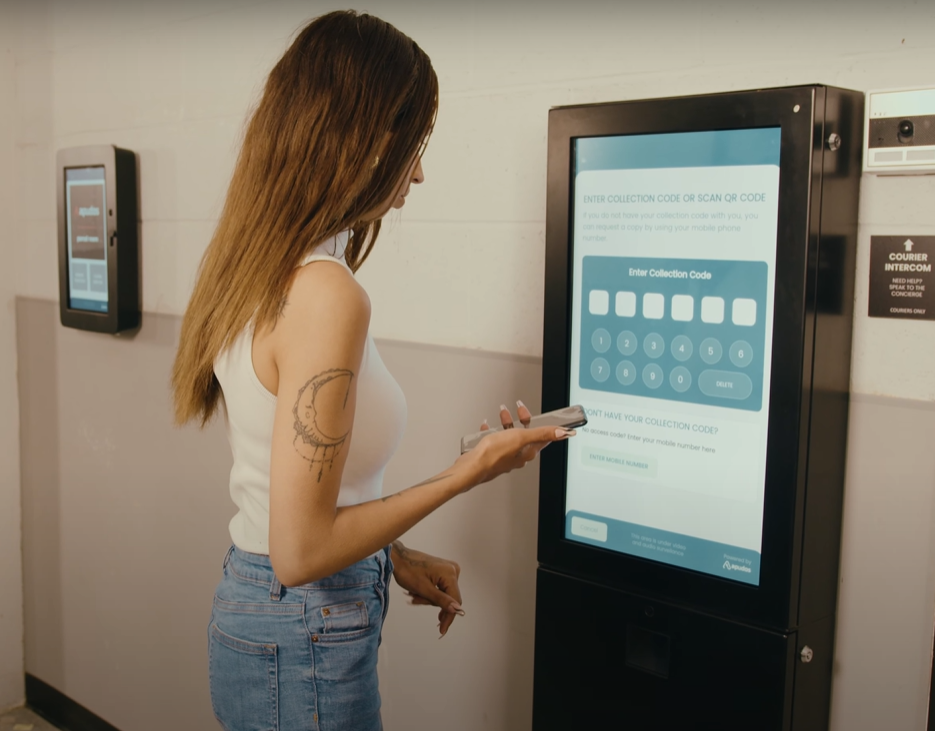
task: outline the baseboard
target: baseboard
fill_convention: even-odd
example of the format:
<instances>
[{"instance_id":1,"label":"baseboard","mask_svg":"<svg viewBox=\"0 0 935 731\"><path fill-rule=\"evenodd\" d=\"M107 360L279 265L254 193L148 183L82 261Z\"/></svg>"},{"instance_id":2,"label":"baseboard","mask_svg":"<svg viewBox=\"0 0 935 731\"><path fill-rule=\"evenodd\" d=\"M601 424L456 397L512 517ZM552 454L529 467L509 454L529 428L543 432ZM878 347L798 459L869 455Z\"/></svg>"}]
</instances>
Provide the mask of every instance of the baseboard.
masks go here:
<instances>
[{"instance_id":1,"label":"baseboard","mask_svg":"<svg viewBox=\"0 0 935 731\"><path fill-rule=\"evenodd\" d=\"M26 703L29 708L63 731L119 731L118 729L43 681L27 673L25 677L26 693Z\"/></svg>"}]
</instances>

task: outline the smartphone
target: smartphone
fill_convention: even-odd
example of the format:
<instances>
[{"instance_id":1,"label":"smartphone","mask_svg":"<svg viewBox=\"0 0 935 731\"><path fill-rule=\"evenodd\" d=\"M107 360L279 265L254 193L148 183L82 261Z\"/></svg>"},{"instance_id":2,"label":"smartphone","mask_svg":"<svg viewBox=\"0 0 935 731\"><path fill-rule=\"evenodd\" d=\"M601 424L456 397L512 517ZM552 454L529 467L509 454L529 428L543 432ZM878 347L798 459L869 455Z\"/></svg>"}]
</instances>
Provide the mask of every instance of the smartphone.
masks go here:
<instances>
[{"instance_id":1,"label":"smartphone","mask_svg":"<svg viewBox=\"0 0 935 731\"><path fill-rule=\"evenodd\" d=\"M528 428L547 426L563 427L570 429L576 428L587 424L587 417L583 408L579 405L573 405L568 407L538 415L531 418ZM464 436L461 441L461 453L463 454L475 447L482 438L496 432L503 431L502 427L493 428ZM524 428L517 421L515 428Z\"/></svg>"}]
</instances>

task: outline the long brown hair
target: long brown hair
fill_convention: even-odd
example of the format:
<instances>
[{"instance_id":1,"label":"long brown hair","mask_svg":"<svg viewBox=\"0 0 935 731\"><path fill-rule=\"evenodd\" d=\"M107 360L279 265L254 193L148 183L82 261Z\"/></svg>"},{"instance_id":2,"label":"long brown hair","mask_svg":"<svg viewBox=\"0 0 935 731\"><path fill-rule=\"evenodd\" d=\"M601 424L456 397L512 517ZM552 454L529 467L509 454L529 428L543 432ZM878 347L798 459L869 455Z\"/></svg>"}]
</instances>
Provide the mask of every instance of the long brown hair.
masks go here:
<instances>
[{"instance_id":1,"label":"long brown hair","mask_svg":"<svg viewBox=\"0 0 935 731\"><path fill-rule=\"evenodd\" d=\"M404 175L422 151L435 121L439 85L429 58L415 42L386 22L369 15L342 10L319 17L305 27L269 75L262 98L250 119L217 228L202 260L197 281L182 323L181 338L172 375L176 422L180 425L197 418L203 427L216 411L220 389L212 368L216 358L252 320L258 329L273 323L297 265L314 246L342 231L352 230L345 256L348 266L355 272L367 257L380 231L380 220L366 220L395 193Z\"/></svg>"}]
</instances>

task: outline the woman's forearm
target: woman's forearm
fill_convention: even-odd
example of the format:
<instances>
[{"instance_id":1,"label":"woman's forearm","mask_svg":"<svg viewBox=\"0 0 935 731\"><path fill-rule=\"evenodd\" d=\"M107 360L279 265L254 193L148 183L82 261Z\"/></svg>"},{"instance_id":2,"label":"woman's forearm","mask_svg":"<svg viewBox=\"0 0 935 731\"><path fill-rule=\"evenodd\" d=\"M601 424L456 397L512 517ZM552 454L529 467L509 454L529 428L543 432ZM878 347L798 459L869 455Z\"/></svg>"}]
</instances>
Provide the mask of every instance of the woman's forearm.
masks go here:
<instances>
[{"instance_id":1,"label":"woman's forearm","mask_svg":"<svg viewBox=\"0 0 935 731\"><path fill-rule=\"evenodd\" d=\"M314 520L301 547L286 564L276 570L280 580L286 586L296 586L324 578L368 556L392 543L419 521L454 497L471 487L462 471L451 468L419 484L383 498L352 506L338 508L329 520Z\"/></svg>"}]
</instances>

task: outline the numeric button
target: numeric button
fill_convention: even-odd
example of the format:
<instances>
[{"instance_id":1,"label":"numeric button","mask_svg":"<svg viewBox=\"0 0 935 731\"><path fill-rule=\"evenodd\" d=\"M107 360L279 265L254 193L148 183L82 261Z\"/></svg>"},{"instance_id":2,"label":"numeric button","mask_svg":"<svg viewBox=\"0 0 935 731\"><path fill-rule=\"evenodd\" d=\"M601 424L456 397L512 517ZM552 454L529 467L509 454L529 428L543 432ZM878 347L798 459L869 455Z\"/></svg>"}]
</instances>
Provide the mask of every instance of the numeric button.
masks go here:
<instances>
[{"instance_id":1,"label":"numeric button","mask_svg":"<svg viewBox=\"0 0 935 731\"><path fill-rule=\"evenodd\" d=\"M690 388L692 381L692 377L688 369L682 366L678 366L671 372L669 380L672 388L679 393L684 393Z\"/></svg>"},{"instance_id":2,"label":"numeric button","mask_svg":"<svg viewBox=\"0 0 935 731\"><path fill-rule=\"evenodd\" d=\"M626 330L620 333L617 338L617 348L622 355L627 356L631 356L636 352L638 345L638 341L636 335L632 331Z\"/></svg>"},{"instance_id":3,"label":"numeric button","mask_svg":"<svg viewBox=\"0 0 935 731\"><path fill-rule=\"evenodd\" d=\"M647 335L643 342L643 347L645 354L651 358L659 358L665 352L665 342L661 335L654 332Z\"/></svg>"},{"instance_id":4,"label":"numeric button","mask_svg":"<svg viewBox=\"0 0 935 731\"><path fill-rule=\"evenodd\" d=\"M730 359L733 364L738 367L746 367L753 361L753 353L751 345L747 341L740 340L733 343L730 349L729 354Z\"/></svg>"},{"instance_id":5,"label":"numeric button","mask_svg":"<svg viewBox=\"0 0 935 731\"><path fill-rule=\"evenodd\" d=\"M610 367L608 362L603 358L597 358L592 362L590 370L592 378L597 382L602 383L606 381L610 374Z\"/></svg>"},{"instance_id":6,"label":"numeric button","mask_svg":"<svg viewBox=\"0 0 935 731\"><path fill-rule=\"evenodd\" d=\"M717 363L721 360L723 353L723 349L719 341L714 338L707 338L701 342L700 353L700 357L706 364L713 365Z\"/></svg>"},{"instance_id":7,"label":"numeric button","mask_svg":"<svg viewBox=\"0 0 935 731\"><path fill-rule=\"evenodd\" d=\"M624 386L630 386L635 382L636 376L636 367L631 361L621 361L616 368L616 377L619 383Z\"/></svg>"},{"instance_id":8,"label":"numeric button","mask_svg":"<svg viewBox=\"0 0 935 731\"><path fill-rule=\"evenodd\" d=\"M684 335L678 335L673 340L671 344L671 351L676 360L683 362L687 361L691 356L693 352L693 345L690 339Z\"/></svg>"},{"instance_id":9,"label":"numeric button","mask_svg":"<svg viewBox=\"0 0 935 731\"><path fill-rule=\"evenodd\" d=\"M612 340L608 331L604 328L595 329L591 340L593 349L599 353L606 353L610 348Z\"/></svg>"},{"instance_id":10,"label":"numeric button","mask_svg":"<svg viewBox=\"0 0 935 731\"><path fill-rule=\"evenodd\" d=\"M654 363L649 363L644 369L642 375L643 381L646 386L651 389L658 389L662 384L664 379L664 375L661 367Z\"/></svg>"}]
</instances>

